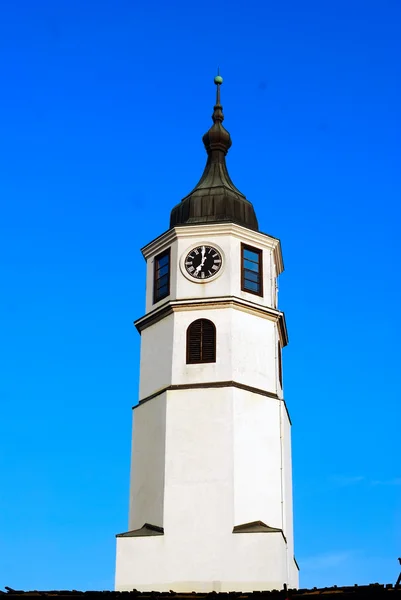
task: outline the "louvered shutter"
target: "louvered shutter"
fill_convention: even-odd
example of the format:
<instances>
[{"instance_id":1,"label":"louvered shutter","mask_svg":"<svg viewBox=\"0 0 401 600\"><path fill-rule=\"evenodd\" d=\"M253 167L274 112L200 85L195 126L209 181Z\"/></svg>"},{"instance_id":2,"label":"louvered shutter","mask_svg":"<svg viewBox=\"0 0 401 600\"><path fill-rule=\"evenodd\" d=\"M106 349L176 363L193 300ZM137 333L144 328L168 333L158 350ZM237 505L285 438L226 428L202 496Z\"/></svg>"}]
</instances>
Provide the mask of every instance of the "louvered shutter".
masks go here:
<instances>
[{"instance_id":1,"label":"louvered shutter","mask_svg":"<svg viewBox=\"0 0 401 600\"><path fill-rule=\"evenodd\" d=\"M203 319L201 322L202 331L201 340L201 348L202 362L215 362L216 358L215 353L215 326L211 321Z\"/></svg>"},{"instance_id":2,"label":"louvered shutter","mask_svg":"<svg viewBox=\"0 0 401 600\"><path fill-rule=\"evenodd\" d=\"M190 325L188 329L187 336L187 363L197 363L201 362L201 351L202 329L201 320L197 320Z\"/></svg>"},{"instance_id":3,"label":"louvered shutter","mask_svg":"<svg viewBox=\"0 0 401 600\"><path fill-rule=\"evenodd\" d=\"M187 363L197 363L216 362L216 330L214 325L211 321L204 319L195 320L188 328L187 333Z\"/></svg>"}]
</instances>

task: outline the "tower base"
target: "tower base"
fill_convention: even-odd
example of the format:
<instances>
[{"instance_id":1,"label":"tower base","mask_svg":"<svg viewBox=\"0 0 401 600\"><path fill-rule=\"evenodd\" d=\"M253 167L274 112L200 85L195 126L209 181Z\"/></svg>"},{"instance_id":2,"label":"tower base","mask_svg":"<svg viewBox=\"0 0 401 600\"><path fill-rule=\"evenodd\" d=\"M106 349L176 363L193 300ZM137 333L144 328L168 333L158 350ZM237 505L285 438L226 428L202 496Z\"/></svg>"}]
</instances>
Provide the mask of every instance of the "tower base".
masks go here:
<instances>
[{"instance_id":1,"label":"tower base","mask_svg":"<svg viewBox=\"0 0 401 600\"><path fill-rule=\"evenodd\" d=\"M298 571L294 558L288 556L287 545L281 531L267 533L230 533L212 541L200 538L196 541L186 538L185 533L181 535L147 535L143 537L117 537L117 559L115 589L119 591L133 590L166 592L171 590L177 592L228 592L232 591L243 592L283 589L285 584L290 588L298 588Z\"/></svg>"}]
</instances>

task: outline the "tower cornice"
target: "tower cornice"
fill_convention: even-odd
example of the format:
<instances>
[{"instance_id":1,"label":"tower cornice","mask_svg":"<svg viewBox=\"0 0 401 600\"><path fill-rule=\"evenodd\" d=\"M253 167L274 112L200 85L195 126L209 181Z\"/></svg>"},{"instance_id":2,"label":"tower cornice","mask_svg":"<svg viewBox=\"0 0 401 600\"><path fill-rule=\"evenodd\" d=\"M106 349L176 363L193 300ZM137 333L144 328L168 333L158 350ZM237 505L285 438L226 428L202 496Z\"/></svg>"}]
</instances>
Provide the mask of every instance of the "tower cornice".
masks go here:
<instances>
[{"instance_id":1,"label":"tower cornice","mask_svg":"<svg viewBox=\"0 0 401 600\"><path fill-rule=\"evenodd\" d=\"M231 308L261 317L277 323L281 344L284 348L288 343L288 336L284 313L276 309L259 305L239 297L233 296L225 296L225 297L185 299L172 301L168 301L159 307L135 321L134 324L138 331L140 333L149 326L153 325L174 312L219 309Z\"/></svg>"},{"instance_id":2,"label":"tower cornice","mask_svg":"<svg viewBox=\"0 0 401 600\"><path fill-rule=\"evenodd\" d=\"M243 390L276 400L283 403L288 419L290 426L292 423L287 405L284 398L276 394L260 388L256 388L236 381L230 380L232 381L219 381L177 385L172 384L158 390L152 394L144 398L140 398L137 404L132 406L132 410L134 410L148 402L170 391L181 391L197 389L215 389L231 387Z\"/></svg>"},{"instance_id":3,"label":"tower cornice","mask_svg":"<svg viewBox=\"0 0 401 600\"><path fill-rule=\"evenodd\" d=\"M182 225L166 231L141 249L142 254L146 260L150 257L161 252L168 247L176 240L183 237L198 240L201 236L214 235L233 235L247 243L252 243L269 250L273 250L274 259L276 265L277 275L281 274L284 270L284 265L282 255L280 240L268 234L258 231L254 231L240 225L233 223L212 223L214 224L196 225Z\"/></svg>"}]
</instances>

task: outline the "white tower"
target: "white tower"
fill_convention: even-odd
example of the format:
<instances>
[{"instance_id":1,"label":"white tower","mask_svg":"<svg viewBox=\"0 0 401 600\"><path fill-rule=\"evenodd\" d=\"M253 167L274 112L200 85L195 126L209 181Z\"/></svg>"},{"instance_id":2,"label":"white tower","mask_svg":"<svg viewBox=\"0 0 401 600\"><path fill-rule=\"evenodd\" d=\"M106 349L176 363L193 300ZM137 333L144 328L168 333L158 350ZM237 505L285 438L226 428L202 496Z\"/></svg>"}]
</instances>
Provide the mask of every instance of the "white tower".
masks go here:
<instances>
[{"instance_id":1,"label":"white tower","mask_svg":"<svg viewBox=\"0 0 401 600\"><path fill-rule=\"evenodd\" d=\"M141 335L141 354L139 403L134 408L129 524L127 533L117 535L116 590L192 592L266 590L298 587L298 569L294 557L293 534L290 420L283 396L281 350L288 343L284 314L277 309L277 277L284 270L279 240L260 232L253 207L232 183L226 168L225 156L231 144L230 135L222 125L223 115L220 100L221 77L216 77L217 95L212 126L203 139L208 155L204 173L196 188L172 210L170 229L142 249L147 265L146 314L135 323Z\"/></svg>"}]
</instances>

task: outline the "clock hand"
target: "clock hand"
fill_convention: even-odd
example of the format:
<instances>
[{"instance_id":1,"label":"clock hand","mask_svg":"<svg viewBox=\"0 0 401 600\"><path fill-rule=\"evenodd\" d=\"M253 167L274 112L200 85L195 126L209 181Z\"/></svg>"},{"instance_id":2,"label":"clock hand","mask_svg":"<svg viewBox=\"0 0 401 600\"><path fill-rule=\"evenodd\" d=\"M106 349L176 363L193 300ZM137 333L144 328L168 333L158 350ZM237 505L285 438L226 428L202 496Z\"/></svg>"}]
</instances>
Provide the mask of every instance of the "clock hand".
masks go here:
<instances>
[{"instance_id":1,"label":"clock hand","mask_svg":"<svg viewBox=\"0 0 401 600\"><path fill-rule=\"evenodd\" d=\"M194 274L198 274L201 270L204 264L205 260L205 258L196 268Z\"/></svg>"},{"instance_id":2,"label":"clock hand","mask_svg":"<svg viewBox=\"0 0 401 600\"><path fill-rule=\"evenodd\" d=\"M206 250L204 245L201 250L201 254L202 258L201 257L201 262L196 268L194 272L195 275L197 275L200 271L205 263L206 259Z\"/></svg>"}]
</instances>

